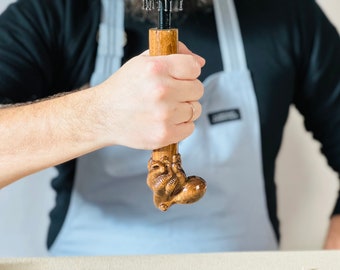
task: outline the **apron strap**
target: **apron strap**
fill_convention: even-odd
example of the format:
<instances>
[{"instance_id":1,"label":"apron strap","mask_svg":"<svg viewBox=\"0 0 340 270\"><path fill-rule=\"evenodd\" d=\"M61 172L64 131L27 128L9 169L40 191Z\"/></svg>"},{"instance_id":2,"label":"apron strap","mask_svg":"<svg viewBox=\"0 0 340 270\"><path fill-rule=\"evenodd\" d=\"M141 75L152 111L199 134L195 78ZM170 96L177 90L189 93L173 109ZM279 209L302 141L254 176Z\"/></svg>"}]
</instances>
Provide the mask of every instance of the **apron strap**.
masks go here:
<instances>
[{"instance_id":1,"label":"apron strap","mask_svg":"<svg viewBox=\"0 0 340 270\"><path fill-rule=\"evenodd\" d=\"M247 65L243 42L242 38L239 24L237 14L233 0L214 0L214 8L216 20L218 34L223 63L224 71L228 72L233 71L247 70Z\"/></svg>"},{"instance_id":2,"label":"apron strap","mask_svg":"<svg viewBox=\"0 0 340 270\"><path fill-rule=\"evenodd\" d=\"M105 80L121 66L121 60L123 56L124 40L124 0L101 0L102 4L102 20L99 29L98 47L94 73L92 75L90 82L91 86L97 85ZM235 6L233 0L214 0L214 7L218 34L224 70L225 72L234 71L247 70L247 66L243 43Z\"/></svg>"},{"instance_id":3,"label":"apron strap","mask_svg":"<svg viewBox=\"0 0 340 270\"><path fill-rule=\"evenodd\" d=\"M94 74L93 72L89 85L94 86L104 81L121 66L121 60L123 56L124 50L124 0L101 0L102 6L102 16L98 36L98 46Z\"/></svg>"}]
</instances>

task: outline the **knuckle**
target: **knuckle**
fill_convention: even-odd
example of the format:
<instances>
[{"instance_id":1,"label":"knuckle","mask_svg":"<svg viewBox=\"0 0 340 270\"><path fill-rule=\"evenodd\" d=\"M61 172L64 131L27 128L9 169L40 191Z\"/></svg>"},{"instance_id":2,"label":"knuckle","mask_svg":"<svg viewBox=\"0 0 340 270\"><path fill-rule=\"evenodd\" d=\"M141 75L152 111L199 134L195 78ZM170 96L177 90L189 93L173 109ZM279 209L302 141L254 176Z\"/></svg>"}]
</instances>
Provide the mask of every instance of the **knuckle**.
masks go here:
<instances>
[{"instance_id":1,"label":"knuckle","mask_svg":"<svg viewBox=\"0 0 340 270\"><path fill-rule=\"evenodd\" d=\"M167 110L163 109L161 110L159 110L155 112L155 119L156 117L155 121L159 123L160 126L165 126L168 121L170 117L170 115ZM164 130L164 127L163 128Z\"/></svg>"},{"instance_id":2,"label":"knuckle","mask_svg":"<svg viewBox=\"0 0 340 270\"><path fill-rule=\"evenodd\" d=\"M153 97L155 100L156 101L160 101L165 99L167 95L168 91L168 87L162 82L158 82L160 83L155 84L152 90Z\"/></svg>"},{"instance_id":3,"label":"knuckle","mask_svg":"<svg viewBox=\"0 0 340 270\"><path fill-rule=\"evenodd\" d=\"M161 146L165 146L165 145L169 144L169 137L170 139L169 132L170 134L169 128L165 125L160 125L157 129L157 133L156 131L153 135L155 143Z\"/></svg>"},{"instance_id":4,"label":"knuckle","mask_svg":"<svg viewBox=\"0 0 340 270\"><path fill-rule=\"evenodd\" d=\"M159 59L155 57L150 57L146 64L145 65L145 70L152 75L157 75L163 71L164 67L164 66L163 62Z\"/></svg>"}]
</instances>

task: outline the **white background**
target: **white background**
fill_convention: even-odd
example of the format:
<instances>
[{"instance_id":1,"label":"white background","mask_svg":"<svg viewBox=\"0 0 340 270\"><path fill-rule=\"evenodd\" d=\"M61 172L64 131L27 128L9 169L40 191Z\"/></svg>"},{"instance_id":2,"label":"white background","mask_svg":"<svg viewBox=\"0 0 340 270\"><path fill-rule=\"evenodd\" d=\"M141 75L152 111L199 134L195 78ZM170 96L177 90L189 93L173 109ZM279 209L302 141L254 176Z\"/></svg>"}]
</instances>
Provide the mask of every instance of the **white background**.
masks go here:
<instances>
[{"instance_id":1,"label":"white background","mask_svg":"<svg viewBox=\"0 0 340 270\"><path fill-rule=\"evenodd\" d=\"M279 195L279 213L281 221L282 242L281 250L304 250L321 249L328 224L328 217L333 207L338 187L338 182L335 173L329 169L324 158L319 153L319 144L313 141L310 134L304 131L301 116L292 107L285 131L283 143L277 163L277 180ZM55 169L49 169L26 178L0 190L0 257L35 256L47 256L45 242L48 223L48 214L54 203L54 195L51 190L49 181L55 173ZM334 24L340 29L340 0L319 0L320 4ZM0 13L10 4L15 0L0 0Z\"/></svg>"}]
</instances>

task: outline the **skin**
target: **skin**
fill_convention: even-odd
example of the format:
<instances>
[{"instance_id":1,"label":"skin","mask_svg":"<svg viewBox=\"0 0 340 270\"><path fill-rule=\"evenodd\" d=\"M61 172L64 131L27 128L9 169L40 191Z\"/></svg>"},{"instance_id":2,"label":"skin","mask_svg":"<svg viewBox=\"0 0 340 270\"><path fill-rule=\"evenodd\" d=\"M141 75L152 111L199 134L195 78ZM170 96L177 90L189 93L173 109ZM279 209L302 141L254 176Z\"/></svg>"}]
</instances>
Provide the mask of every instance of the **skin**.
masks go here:
<instances>
[{"instance_id":1,"label":"skin","mask_svg":"<svg viewBox=\"0 0 340 270\"><path fill-rule=\"evenodd\" d=\"M54 166L109 145L121 145L139 149L154 149L178 142L191 134L194 129L194 121L201 115L201 106L198 100L203 96L204 89L202 83L197 79L205 62L204 59L188 50L184 44L179 44L179 54L164 56L151 57L146 52L132 59L123 66L105 82L95 87L66 94L29 104L16 105L0 108L0 172L0 188L5 186L23 177L49 167ZM193 112L187 102L191 102L195 107L195 115L191 121L187 122Z\"/></svg>"}]
</instances>

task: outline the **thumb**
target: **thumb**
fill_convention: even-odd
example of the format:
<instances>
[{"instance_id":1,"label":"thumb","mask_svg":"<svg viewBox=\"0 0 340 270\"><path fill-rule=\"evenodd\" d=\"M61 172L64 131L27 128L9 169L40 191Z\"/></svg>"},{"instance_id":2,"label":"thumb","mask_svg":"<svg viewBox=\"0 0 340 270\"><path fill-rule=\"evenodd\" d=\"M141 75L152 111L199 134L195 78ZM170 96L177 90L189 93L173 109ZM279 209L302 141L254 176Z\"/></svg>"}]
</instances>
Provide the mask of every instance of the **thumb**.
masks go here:
<instances>
[{"instance_id":1,"label":"thumb","mask_svg":"<svg viewBox=\"0 0 340 270\"><path fill-rule=\"evenodd\" d=\"M202 68L205 64L205 59L202 57L194 53L190 50L188 48L185 44L179 41L178 46L179 44L178 49L178 53L183 54L189 54L193 56Z\"/></svg>"}]
</instances>

